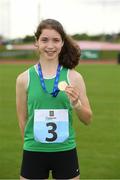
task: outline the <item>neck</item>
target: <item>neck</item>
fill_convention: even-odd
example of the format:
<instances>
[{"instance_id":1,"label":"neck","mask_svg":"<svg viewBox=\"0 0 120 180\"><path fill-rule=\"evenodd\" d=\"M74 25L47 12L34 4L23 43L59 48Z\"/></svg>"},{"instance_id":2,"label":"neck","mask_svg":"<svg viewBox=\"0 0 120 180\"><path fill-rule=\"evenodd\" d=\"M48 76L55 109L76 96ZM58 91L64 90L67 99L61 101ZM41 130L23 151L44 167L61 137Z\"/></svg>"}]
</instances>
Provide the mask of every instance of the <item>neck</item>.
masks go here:
<instances>
[{"instance_id":1,"label":"neck","mask_svg":"<svg viewBox=\"0 0 120 180\"><path fill-rule=\"evenodd\" d=\"M58 64L58 60L53 60L55 61L49 60L51 61L47 61L44 59L45 60L41 59L40 58L39 62L41 66L42 70L43 76L51 76L55 75L57 70Z\"/></svg>"}]
</instances>

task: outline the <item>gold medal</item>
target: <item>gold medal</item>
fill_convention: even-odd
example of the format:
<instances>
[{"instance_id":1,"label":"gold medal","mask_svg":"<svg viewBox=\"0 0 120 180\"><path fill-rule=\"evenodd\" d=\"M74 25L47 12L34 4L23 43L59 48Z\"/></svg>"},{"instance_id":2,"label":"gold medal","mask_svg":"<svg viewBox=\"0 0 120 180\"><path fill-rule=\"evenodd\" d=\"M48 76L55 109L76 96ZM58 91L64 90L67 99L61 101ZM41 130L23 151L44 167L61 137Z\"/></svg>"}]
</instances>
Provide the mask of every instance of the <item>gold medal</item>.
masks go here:
<instances>
[{"instance_id":1,"label":"gold medal","mask_svg":"<svg viewBox=\"0 0 120 180\"><path fill-rule=\"evenodd\" d=\"M58 83L58 87L60 91L65 91L66 86L68 85L66 81L62 81Z\"/></svg>"}]
</instances>

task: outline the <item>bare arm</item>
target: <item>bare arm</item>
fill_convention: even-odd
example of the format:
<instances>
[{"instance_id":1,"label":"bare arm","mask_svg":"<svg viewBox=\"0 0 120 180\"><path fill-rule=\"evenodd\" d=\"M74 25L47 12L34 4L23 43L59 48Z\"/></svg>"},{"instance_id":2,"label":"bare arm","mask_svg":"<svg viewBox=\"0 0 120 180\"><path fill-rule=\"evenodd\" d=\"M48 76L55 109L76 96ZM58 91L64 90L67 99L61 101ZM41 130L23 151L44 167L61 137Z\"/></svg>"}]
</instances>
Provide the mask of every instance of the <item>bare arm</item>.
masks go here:
<instances>
[{"instance_id":1,"label":"bare arm","mask_svg":"<svg viewBox=\"0 0 120 180\"><path fill-rule=\"evenodd\" d=\"M74 70L70 70L69 77L71 85L66 87L66 90L65 90L77 114L79 119L85 124L87 125L88 124L91 122L92 113L88 98L86 93L86 89L84 81L81 75L75 71Z\"/></svg>"},{"instance_id":2,"label":"bare arm","mask_svg":"<svg viewBox=\"0 0 120 180\"><path fill-rule=\"evenodd\" d=\"M22 138L24 138L24 130L26 122L27 112L27 98L26 93L27 85L28 77L28 73L27 71L23 73L18 76L16 82L16 104L17 114L19 123L20 131L21 129Z\"/></svg>"}]
</instances>

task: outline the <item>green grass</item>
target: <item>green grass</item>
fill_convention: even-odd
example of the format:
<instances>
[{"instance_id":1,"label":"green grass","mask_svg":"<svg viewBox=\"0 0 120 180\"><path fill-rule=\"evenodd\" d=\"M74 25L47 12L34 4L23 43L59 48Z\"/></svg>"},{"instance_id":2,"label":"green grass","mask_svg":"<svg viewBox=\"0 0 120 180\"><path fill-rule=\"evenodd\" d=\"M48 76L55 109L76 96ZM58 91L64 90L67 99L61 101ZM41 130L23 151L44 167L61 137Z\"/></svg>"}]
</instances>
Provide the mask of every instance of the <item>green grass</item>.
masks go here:
<instances>
[{"instance_id":1,"label":"green grass","mask_svg":"<svg viewBox=\"0 0 120 180\"><path fill-rule=\"evenodd\" d=\"M119 169L120 159L120 109L120 65L98 65L94 64L84 65L82 64L76 68L83 76L86 83L87 91L88 96L90 101L93 112L93 120L92 125L86 126L79 122L79 121L74 113L74 124L76 131L76 137L79 160L80 164L81 174L81 179L120 179L120 173ZM21 161L22 153L22 141L19 129L16 115L15 100L15 83L17 75L29 67L29 65L14 65L0 65L0 179L12 179L19 178L19 170Z\"/></svg>"},{"instance_id":2,"label":"green grass","mask_svg":"<svg viewBox=\"0 0 120 180\"><path fill-rule=\"evenodd\" d=\"M81 65L78 69L84 76L85 82L86 80L87 91L91 104L93 112L93 123L88 127L83 126L79 127L77 123L77 138L79 153L81 164L81 178L104 178L111 179L120 178L119 164L120 160L120 150L119 152L120 144L119 145L120 137L119 129L120 125L120 79L119 81L120 75L120 67L116 65L88 65L84 66Z\"/></svg>"}]
</instances>

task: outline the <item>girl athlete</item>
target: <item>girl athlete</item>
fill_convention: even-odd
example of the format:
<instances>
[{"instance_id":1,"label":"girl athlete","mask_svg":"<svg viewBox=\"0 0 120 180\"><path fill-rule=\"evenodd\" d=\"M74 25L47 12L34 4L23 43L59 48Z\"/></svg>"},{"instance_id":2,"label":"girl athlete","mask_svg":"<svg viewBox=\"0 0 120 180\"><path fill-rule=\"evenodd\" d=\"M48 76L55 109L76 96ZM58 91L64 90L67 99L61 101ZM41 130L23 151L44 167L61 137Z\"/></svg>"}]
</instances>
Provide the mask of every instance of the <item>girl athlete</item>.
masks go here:
<instances>
[{"instance_id":1,"label":"girl athlete","mask_svg":"<svg viewBox=\"0 0 120 180\"><path fill-rule=\"evenodd\" d=\"M19 75L16 82L16 104L19 124L24 142L23 149L23 157L22 161L20 179L48 179L50 170L54 179L80 179L80 173L76 148L75 137L73 126L72 111L74 109L79 119L86 125L90 123L92 114L88 98L87 99L85 84L81 75L74 68L78 65L80 56L80 49L75 43L65 32L62 25L57 20L51 19L46 19L39 24L35 34L36 41L35 43L40 55L38 63Z\"/></svg>"}]
</instances>

